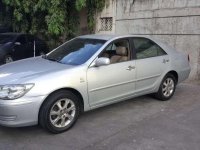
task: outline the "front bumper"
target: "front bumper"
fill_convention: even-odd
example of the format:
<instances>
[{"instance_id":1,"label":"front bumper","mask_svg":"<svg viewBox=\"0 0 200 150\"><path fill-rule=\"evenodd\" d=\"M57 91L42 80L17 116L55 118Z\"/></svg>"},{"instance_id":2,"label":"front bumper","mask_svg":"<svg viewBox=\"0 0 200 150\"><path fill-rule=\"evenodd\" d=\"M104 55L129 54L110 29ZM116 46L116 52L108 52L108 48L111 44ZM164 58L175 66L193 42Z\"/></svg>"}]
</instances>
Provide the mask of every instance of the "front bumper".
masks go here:
<instances>
[{"instance_id":1,"label":"front bumper","mask_svg":"<svg viewBox=\"0 0 200 150\"><path fill-rule=\"evenodd\" d=\"M40 107L46 96L29 97L25 97L24 95L24 97L14 100L0 100L0 125L11 127L18 127L34 125L38 124L38 116Z\"/></svg>"}]
</instances>

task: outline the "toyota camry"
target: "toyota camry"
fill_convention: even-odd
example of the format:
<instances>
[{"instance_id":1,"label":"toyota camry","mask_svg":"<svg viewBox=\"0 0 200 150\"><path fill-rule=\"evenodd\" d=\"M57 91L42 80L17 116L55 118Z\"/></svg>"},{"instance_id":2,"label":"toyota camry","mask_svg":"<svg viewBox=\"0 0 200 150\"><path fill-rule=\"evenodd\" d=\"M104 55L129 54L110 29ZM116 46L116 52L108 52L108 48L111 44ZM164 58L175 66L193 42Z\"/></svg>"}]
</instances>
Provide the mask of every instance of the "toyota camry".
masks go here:
<instances>
[{"instance_id":1,"label":"toyota camry","mask_svg":"<svg viewBox=\"0 0 200 150\"><path fill-rule=\"evenodd\" d=\"M188 78L190 72L189 59L188 55L183 54L177 51L173 48L160 41L148 36L125 35L121 36L115 35L85 35L73 39L61 45L46 55L41 56L34 58L30 58L10 63L0 67L0 125L11 127L18 127L34 125L38 124L49 131L55 133L60 133L65 131L74 125L81 112L87 111L124 100L147 94L153 94L155 98L163 101L168 100L174 95L177 84Z\"/></svg>"}]
</instances>

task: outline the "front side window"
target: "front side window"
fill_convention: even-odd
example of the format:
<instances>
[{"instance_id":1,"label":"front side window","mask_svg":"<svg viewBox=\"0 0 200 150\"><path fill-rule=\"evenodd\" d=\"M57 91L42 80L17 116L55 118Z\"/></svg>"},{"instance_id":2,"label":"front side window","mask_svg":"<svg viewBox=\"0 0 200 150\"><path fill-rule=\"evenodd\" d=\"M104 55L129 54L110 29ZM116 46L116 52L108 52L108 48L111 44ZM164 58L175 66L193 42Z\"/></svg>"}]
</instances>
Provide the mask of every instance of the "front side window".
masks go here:
<instances>
[{"instance_id":1,"label":"front side window","mask_svg":"<svg viewBox=\"0 0 200 150\"><path fill-rule=\"evenodd\" d=\"M167 53L163 50L156 44L150 40L145 38L134 38L133 41L136 53L136 57L137 59L141 59L153 57L165 55Z\"/></svg>"},{"instance_id":2,"label":"front side window","mask_svg":"<svg viewBox=\"0 0 200 150\"><path fill-rule=\"evenodd\" d=\"M91 39L77 38L66 43L57 48L45 57L47 59L59 62L64 64L75 65L80 65L84 63L92 57L103 45L106 41L104 40Z\"/></svg>"},{"instance_id":3,"label":"front side window","mask_svg":"<svg viewBox=\"0 0 200 150\"><path fill-rule=\"evenodd\" d=\"M116 41L115 41L109 44L107 47L99 57L106 57L110 59L111 64L122 62L130 60L131 55L130 51L130 47L129 40L125 39L121 39Z\"/></svg>"}]
</instances>

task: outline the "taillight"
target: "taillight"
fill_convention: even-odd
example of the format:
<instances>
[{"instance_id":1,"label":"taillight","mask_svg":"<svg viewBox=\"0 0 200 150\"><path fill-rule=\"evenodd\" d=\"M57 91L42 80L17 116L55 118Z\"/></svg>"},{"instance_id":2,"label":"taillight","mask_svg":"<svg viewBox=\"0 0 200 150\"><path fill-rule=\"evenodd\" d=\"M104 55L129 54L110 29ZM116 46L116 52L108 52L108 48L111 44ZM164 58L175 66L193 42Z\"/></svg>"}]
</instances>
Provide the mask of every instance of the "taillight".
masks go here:
<instances>
[{"instance_id":1,"label":"taillight","mask_svg":"<svg viewBox=\"0 0 200 150\"><path fill-rule=\"evenodd\" d=\"M190 62L190 57L188 53L188 62Z\"/></svg>"}]
</instances>

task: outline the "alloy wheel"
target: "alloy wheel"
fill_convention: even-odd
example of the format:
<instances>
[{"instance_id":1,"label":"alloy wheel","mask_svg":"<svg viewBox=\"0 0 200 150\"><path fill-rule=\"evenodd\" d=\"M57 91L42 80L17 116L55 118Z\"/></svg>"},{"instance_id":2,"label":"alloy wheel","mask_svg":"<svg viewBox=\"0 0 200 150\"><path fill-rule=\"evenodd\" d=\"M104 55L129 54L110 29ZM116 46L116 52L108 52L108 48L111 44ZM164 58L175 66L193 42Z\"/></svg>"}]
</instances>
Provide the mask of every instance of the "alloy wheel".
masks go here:
<instances>
[{"instance_id":1,"label":"alloy wheel","mask_svg":"<svg viewBox=\"0 0 200 150\"><path fill-rule=\"evenodd\" d=\"M175 84L173 79L171 78L165 78L167 79L163 82L162 89L163 95L166 97L170 97L173 93L175 88Z\"/></svg>"},{"instance_id":2,"label":"alloy wheel","mask_svg":"<svg viewBox=\"0 0 200 150\"><path fill-rule=\"evenodd\" d=\"M5 61L6 64L12 62L13 62L13 58L10 56L6 56Z\"/></svg>"},{"instance_id":3,"label":"alloy wheel","mask_svg":"<svg viewBox=\"0 0 200 150\"><path fill-rule=\"evenodd\" d=\"M50 121L52 125L58 128L62 128L67 126L74 120L76 112L76 108L74 102L72 100L68 99L63 99L56 101L56 102L52 107L50 111Z\"/></svg>"}]
</instances>

